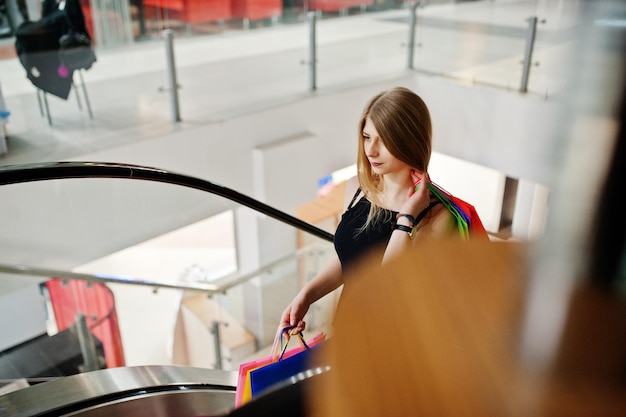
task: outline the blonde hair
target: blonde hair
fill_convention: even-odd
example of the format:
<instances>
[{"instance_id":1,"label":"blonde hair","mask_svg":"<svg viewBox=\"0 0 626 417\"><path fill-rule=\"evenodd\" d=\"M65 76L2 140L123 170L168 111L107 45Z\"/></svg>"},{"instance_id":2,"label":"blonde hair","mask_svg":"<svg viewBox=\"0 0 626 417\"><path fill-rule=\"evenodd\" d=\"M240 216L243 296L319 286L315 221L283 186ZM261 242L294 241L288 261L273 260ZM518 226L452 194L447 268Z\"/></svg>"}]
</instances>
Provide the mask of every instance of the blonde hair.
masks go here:
<instances>
[{"instance_id":1,"label":"blonde hair","mask_svg":"<svg viewBox=\"0 0 626 417\"><path fill-rule=\"evenodd\" d=\"M357 174L360 187L371 204L370 212L363 229L379 219L384 212L381 206L381 202L378 196L383 190L384 185L381 177L373 172L364 150L364 144L363 131L367 118L371 120L387 150L396 158L419 171L427 172L432 150L432 128L429 110L423 100L415 93L408 88L396 87L377 94L366 105L362 113L358 127L358 139Z\"/></svg>"}]
</instances>

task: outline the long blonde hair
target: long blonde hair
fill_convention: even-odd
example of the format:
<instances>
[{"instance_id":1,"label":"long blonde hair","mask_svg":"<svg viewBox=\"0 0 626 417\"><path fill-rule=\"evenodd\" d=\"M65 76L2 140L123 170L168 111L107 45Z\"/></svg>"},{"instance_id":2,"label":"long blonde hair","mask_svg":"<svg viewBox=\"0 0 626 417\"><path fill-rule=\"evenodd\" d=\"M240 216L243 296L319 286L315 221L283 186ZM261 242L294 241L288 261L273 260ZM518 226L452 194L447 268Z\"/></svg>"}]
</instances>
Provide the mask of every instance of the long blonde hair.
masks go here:
<instances>
[{"instance_id":1,"label":"long blonde hair","mask_svg":"<svg viewBox=\"0 0 626 417\"><path fill-rule=\"evenodd\" d=\"M384 213L379 195L383 190L384 184L381 177L373 172L364 150L364 142L363 131L367 118L371 120L387 150L396 158L419 171L427 172L432 150L432 130L430 114L426 104L416 93L405 87L396 87L377 94L368 102L363 111L358 127L358 141L357 172L360 188L371 203L370 213L363 229L379 219Z\"/></svg>"}]
</instances>

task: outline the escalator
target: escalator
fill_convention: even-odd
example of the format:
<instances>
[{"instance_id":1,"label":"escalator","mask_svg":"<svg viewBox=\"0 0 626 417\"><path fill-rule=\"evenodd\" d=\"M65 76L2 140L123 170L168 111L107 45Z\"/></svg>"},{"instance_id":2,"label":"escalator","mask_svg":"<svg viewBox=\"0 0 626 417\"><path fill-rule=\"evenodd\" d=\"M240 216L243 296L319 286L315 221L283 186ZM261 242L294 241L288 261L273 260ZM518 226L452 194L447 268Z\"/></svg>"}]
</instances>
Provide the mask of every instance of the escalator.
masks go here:
<instances>
[{"instance_id":1,"label":"escalator","mask_svg":"<svg viewBox=\"0 0 626 417\"><path fill-rule=\"evenodd\" d=\"M187 367L165 366L147 366L145 367L121 367L83 373L53 380L0 396L0 415L18 417L71 416L93 417L104 416L163 416L174 417L213 416L227 413L233 407L236 381L232 372Z\"/></svg>"}]
</instances>

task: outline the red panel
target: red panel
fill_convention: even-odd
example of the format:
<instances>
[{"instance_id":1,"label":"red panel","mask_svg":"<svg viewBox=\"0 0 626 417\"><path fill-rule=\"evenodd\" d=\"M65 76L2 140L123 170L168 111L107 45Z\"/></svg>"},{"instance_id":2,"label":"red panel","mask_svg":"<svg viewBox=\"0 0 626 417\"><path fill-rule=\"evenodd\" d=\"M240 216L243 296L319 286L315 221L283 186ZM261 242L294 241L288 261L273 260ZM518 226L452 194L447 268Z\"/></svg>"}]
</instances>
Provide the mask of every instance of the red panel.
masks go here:
<instances>
[{"instance_id":1,"label":"red panel","mask_svg":"<svg viewBox=\"0 0 626 417\"><path fill-rule=\"evenodd\" d=\"M167 16L172 19L182 21L186 23L202 23L223 20L227 20L232 17L231 4L231 0L144 0L145 13L146 17L155 19L164 15L163 10L166 10Z\"/></svg>"},{"instance_id":2,"label":"red panel","mask_svg":"<svg viewBox=\"0 0 626 417\"><path fill-rule=\"evenodd\" d=\"M92 39L92 44L95 44L95 33L93 29L93 21L91 8L89 0L81 0L80 3L82 12L84 17L85 23L86 28L89 35Z\"/></svg>"},{"instance_id":3,"label":"red panel","mask_svg":"<svg viewBox=\"0 0 626 417\"><path fill-rule=\"evenodd\" d=\"M231 0L184 0L185 7L183 20L188 23L194 23L209 22L219 20L227 20L232 17L231 4Z\"/></svg>"},{"instance_id":4,"label":"red panel","mask_svg":"<svg viewBox=\"0 0 626 417\"><path fill-rule=\"evenodd\" d=\"M121 337L113 293L105 285L97 283L90 283L80 280L64 280L56 278L52 278L45 283L48 290L57 325L59 331L66 329L75 323L77 313L85 314L87 324L94 336L102 342L107 366L109 368L124 366L125 362Z\"/></svg>"},{"instance_id":5,"label":"red panel","mask_svg":"<svg viewBox=\"0 0 626 417\"><path fill-rule=\"evenodd\" d=\"M309 0L309 7L311 10L330 11L337 11L354 7L365 5L365 6L373 4L373 0Z\"/></svg>"},{"instance_id":6,"label":"red panel","mask_svg":"<svg viewBox=\"0 0 626 417\"><path fill-rule=\"evenodd\" d=\"M282 0L232 0L232 13L234 17L241 18L245 18L253 20L263 19L281 15L283 9Z\"/></svg>"},{"instance_id":7,"label":"red panel","mask_svg":"<svg viewBox=\"0 0 626 417\"><path fill-rule=\"evenodd\" d=\"M180 11L184 9L185 5L184 4L184 0L143 0L144 7L147 6L155 7L165 9L176 10Z\"/></svg>"}]
</instances>

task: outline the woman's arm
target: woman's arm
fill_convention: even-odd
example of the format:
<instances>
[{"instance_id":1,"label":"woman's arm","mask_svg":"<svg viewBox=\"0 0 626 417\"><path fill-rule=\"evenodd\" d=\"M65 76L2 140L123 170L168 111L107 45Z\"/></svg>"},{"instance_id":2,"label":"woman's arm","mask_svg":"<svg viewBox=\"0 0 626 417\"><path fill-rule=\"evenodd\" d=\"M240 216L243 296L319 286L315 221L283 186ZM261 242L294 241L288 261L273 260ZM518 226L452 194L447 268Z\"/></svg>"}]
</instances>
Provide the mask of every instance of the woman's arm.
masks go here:
<instances>
[{"instance_id":1,"label":"woman's arm","mask_svg":"<svg viewBox=\"0 0 626 417\"><path fill-rule=\"evenodd\" d=\"M416 228L414 233L409 233L405 230L411 229L415 226L407 217L399 215L396 224L403 226L408 229L402 230L394 229L385 250L383 258L383 263L426 238L449 236L453 230L454 220L449 211L442 205L437 205L431 209L431 214L424 218ZM430 193L426 185L430 178L425 174L421 181L421 185L417 191L410 191L406 201L401 208L400 213L407 214L414 219L430 205Z\"/></svg>"},{"instance_id":2,"label":"woman's arm","mask_svg":"<svg viewBox=\"0 0 626 417\"><path fill-rule=\"evenodd\" d=\"M433 217L429 218L427 223L424 218L421 223L425 223L418 226L413 239L407 232L400 230L394 230L386 248L383 258L383 264L390 259L403 251L428 239L450 236L454 234L455 230L454 225L454 219L450 213L441 203L433 208ZM398 220L398 224L409 225L410 222L406 221Z\"/></svg>"},{"instance_id":3,"label":"woman's arm","mask_svg":"<svg viewBox=\"0 0 626 417\"><path fill-rule=\"evenodd\" d=\"M338 257L336 253L323 270L304 286L283 312L281 318L281 323L287 323L296 327L293 332L303 331L305 327L305 323L303 319L309 309L311 304L318 300L332 291L338 288L343 284L342 271L341 265Z\"/></svg>"},{"instance_id":4,"label":"woman's arm","mask_svg":"<svg viewBox=\"0 0 626 417\"><path fill-rule=\"evenodd\" d=\"M296 327L295 332L304 330L305 324L303 320L311 304L318 300L332 291L340 287L343 283L343 277L342 268L336 252L327 265L309 282L302 288L283 312L281 318L281 323L288 323ZM359 186L357 177L353 177L347 180L345 191L344 200L344 210L346 210Z\"/></svg>"}]
</instances>

